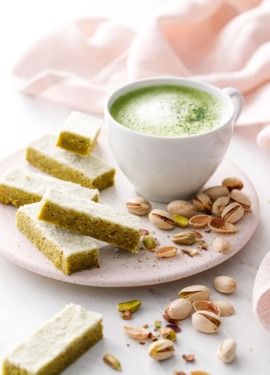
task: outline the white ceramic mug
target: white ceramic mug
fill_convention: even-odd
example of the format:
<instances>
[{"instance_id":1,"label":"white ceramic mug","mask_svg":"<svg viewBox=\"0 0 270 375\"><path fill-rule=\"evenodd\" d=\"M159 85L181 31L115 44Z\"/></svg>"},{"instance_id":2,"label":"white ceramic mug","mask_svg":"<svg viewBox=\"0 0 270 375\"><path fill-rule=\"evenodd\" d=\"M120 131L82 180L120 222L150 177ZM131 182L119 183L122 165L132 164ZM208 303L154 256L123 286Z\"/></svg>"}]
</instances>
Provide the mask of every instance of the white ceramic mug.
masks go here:
<instances>
[{"instance_id":1,"label":"white ceramic mug","mask_svg":"<svg viewBox=\"0 0 270 375\"><path fill-rule=\"evenodd\" d=\"M234 125L241 112L243 105L243 98L240 92L232 87L221 89L206 83L191 79L169 77L171 78L156 78L137 81L123 86L112 93L106 100L104 113L110 146L113 154L120 168L135 188L138 193L149 200L162 203L167 203L176 199L188 199L202 187L219 165L223 159L230 142ZM227 121L210 131L198 135L173 137L167 137L145 134L127 128L116 121L110 114L110 109L115 100L128 92L144 87L163 84L189 86L209 93L220 99L227 108L229 114Z\"/></svg>"}]
</instances>

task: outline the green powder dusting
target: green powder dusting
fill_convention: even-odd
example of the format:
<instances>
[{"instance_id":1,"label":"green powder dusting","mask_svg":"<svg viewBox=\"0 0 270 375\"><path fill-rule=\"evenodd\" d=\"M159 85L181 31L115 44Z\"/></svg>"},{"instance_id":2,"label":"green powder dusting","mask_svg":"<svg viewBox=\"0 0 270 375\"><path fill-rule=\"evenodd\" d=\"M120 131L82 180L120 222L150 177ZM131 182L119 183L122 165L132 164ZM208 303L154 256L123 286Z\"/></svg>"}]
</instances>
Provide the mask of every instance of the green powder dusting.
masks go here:
<instances>
[{"instance_id":1,"label":"green powder dusting","mask_svg":"<svg viewBox=\"0 0 270 375\"><path fill-rule=\"evenodd\" d=\"M110 110L112 117L121 124L126 127L135 131L153 135L174 137L200 134L211 130L219 126L228 117L228 110L221 100L206 92L185 86L165 85L159 85L135 90L120 97L114 102Z\"/></svg>"}]
</instances>

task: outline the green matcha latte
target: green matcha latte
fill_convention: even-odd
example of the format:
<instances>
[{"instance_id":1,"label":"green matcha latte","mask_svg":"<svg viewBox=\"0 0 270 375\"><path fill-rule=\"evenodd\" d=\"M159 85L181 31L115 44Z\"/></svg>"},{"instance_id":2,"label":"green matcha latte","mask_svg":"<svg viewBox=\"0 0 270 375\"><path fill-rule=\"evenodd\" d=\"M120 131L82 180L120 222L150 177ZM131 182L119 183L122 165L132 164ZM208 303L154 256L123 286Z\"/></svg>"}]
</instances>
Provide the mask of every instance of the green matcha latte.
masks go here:
<instances>
[{"instance_id":1,"label":"green matcha latte","mask_svg":"<svg viewBox=\"0 0 270 375\"><path fill-rule=\"evenodd\" d=\"M113 118L122 125L135 131L152 135L172 137L187 136L199 134L209 131L220 126L228 117L228 110L223 102L218 98L204 91L201 91L191 87L171 85L158 85L137 89L119 97L112 105L110 111Z\"/></svg>"}]
</instances>

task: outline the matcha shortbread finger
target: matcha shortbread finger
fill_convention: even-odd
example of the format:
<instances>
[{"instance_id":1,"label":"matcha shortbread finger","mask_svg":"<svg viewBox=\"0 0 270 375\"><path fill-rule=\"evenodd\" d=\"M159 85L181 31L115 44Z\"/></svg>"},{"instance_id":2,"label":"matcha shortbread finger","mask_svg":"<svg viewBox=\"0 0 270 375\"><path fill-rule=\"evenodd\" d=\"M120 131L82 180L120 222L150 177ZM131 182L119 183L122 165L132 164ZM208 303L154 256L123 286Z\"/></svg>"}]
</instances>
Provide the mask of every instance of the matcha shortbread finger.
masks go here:
<instances>
[{"instance_id":1,"label":"matcha shortbread finger","mask_svg":"<svg viewBox=\"0 0 270 375\"><path fill-rule=\"evenodd\" d=\"M97 244L89 237L80 235L44 222L37 219L40 202L21 206L16 213L16 225L21 231L45 256L51 260L54 265L66 275L83 270L100 267L99 266L98 258L99 252Z\"/></svg>"},{"instance_id":2,"label":"matcha shortbread finger","mask_svg":"<svg viewBox=\"0 0 270 375\"><path fill-rule=\"evenodd\" d=\"M66 121L57 139L56 146L60 147L66 150L74 153L83 157L87 157L94 148L96 144L97 140L101 127L101 121L94 117L80 112L73 111Z\"/></svg>"},{"instance_id":3,"label":"matcha shortbread finger","mask_svg":"<svg viewBox=\"0 0 270 375\"><path fill-rule=\"evenodd\" d=\"M16 347L5 357L2 367L2 375L55 375L59 374L77 359L100 339L103 337L102 319L102 315L98 313L86 310L80 306L70 303L51 319L38 328L30 337Z\"/></svg>"},{"instance_id":4,"label":"matcha shortbread finger","mask_svg":"<svg viewBox=\"0 0 270 375\"><path fill-rule=\"evenodd\" d=\"M115 172L114 168L98 157L92 154L84 158L55 146L56 142L56 136L52 135L45 135L40 139L30 144L26 150L26 158L30 164L51 175L60 179L77 183L85 187L92 188L96 188L100 190L110 186L114 183L114 176Z\"/></svg>"},{"instance_id":5,"label":"matcha shortbread finger","mask_svg":"<svg viewBox=\"0 0 270 375\"><path fill-rule=\"evenodd\" d=\"M96 189L85 188L78 184L61 180L56 178L27 170L21 169L11 169L0 180L0 203L11 204L17 207L22 205L40 201L47 187L53 187L64 191L69 194L78 196L95 201L99 201L99 191Z\"/></svg>"},{"instance_id":6,"label":"matcha shortbread finger","mask_svg":"<svg viewBox=\"0 0 270 375\"><path fill-rule=\"evenodd\" d=\"M137 252L137 248L139 244L140 236L140 222L138 218L127 213L105 205L77 197L70 199L70 195L54 189L47 189L40 203L40 210L38 215L38 219L75 232L95 238L113 245L133 252Z\"/></svg>"}]
</instances>

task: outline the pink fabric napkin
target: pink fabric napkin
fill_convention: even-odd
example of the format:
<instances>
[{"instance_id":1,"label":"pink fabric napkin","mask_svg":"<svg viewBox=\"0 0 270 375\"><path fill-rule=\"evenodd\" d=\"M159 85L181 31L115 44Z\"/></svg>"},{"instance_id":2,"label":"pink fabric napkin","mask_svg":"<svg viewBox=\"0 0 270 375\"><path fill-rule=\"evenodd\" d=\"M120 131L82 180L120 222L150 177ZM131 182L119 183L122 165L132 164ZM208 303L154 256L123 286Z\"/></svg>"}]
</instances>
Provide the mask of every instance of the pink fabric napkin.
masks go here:
<instances>
[{"instance_id":1,"label":"pink fabric napkin","mask_svg":"<svg viewBox=\"0 0 270 375\"><path fill-rule=\"evenodd\" d=\"M270 1L250 0L193 0L183 1L176 0L166 3L166 7L153 16L146 25L137 32L107 19L81 19L39 40L22 58L13 69L13 76L17 87L26 94L63 103L79 110L98 114L103 112L104 98L113 90L126 82L153 76L167 75L199 78L220 87L232 86L237 88L244 94L246 104L243 112L238 121L239 125L261 124L265 126L258 135L257 142L263 147L270 149L270 52ZM270 255L268 254L261 266L256 279L254 291L254 309L264 325L270 328Z\"/></svg>"},{"instance_id":2,"label":"pink fabric napkin","mask_svg":"<svg viewBox=\"0 0 270 375\"><path fill-rule=\"evenodd\" d=\"M270 253L269 251L263 260L256 275L253 292L253 304L255 313L259 318L264 327L270 330Z\"/></svg>"},{"instance_id":3,"label":"pink fabric napkin","mask_svg":"<svg viewBox=\"0 0 270 375\"><path fill-rule=\"evenodd\" d=\"M266 126L256 139L262 147L270 148L270 109L269 101L270 93L270 2L257 0L195 0L181 1L175 0L166 4L166 8L161 10L137 33L130 29L107 19L81 19L39 40L22 58L13 69L13 75L17 87L28 94L62 103L83 111L102 114L104 100L108 93L126 82L152 76L170 75L199 78L220 87L233 86L242 91L246 100L246 106L238 122L241 125L262 124Z\"/></svg>"}]
</instances>

